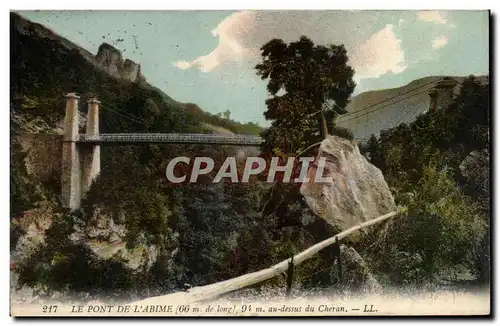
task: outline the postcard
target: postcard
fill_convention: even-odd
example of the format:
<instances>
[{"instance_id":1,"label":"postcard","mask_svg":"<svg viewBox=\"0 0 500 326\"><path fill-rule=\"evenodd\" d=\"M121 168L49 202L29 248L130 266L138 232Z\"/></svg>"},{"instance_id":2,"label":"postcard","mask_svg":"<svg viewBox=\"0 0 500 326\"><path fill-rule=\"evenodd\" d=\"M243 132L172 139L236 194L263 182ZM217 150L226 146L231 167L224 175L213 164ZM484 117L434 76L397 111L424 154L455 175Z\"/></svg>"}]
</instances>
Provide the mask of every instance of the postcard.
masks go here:
<instances>
[{"instance_id":1,"label":"postcard","mask_svg":"<svg viewBox=\"0 0 500 326\"><path fill-rule=\"evenodd\" d=\"M13 317L103 316L178 317L224 317L491 316L491 200L490 157L491 151L489 10L365 10L187 11L11 10L10 15L10 312Z\"/></svg>"}]
</instances>

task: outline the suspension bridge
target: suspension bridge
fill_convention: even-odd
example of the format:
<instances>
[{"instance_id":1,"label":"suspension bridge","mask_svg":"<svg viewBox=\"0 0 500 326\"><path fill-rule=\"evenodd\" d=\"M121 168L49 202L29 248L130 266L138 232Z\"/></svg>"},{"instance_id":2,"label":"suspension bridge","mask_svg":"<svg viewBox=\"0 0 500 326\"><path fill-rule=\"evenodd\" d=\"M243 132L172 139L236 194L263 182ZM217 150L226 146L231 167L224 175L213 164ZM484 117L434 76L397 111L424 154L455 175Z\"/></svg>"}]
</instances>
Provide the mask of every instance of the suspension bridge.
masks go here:
<instances>
[{"instance_id":1,"label":"suspension bridge","mask_svg":"<svg viewBox=\"0 0 500 326\"><path fill-rule=\"evenodd\" d=\"M100 172L100 146L104 144L112 145L142 143L194 144L236 146L240 147L247 146L259 147L263 140L258 136L246 135L227 135L180 133L120 133L108 134L99 132L99 109L100 101L94 98L88 100L88 106L86 130L84 134L79 134L80 117L78 109L79 96L74 93L68 93L66 97L66 108L64 126L61 171L61 197L63 205L73 210L79 209L82 201L93 182ZM130 114L116 112L120 115L137 121L137 118L131 117Z\"/></svg>"}]
</instances>

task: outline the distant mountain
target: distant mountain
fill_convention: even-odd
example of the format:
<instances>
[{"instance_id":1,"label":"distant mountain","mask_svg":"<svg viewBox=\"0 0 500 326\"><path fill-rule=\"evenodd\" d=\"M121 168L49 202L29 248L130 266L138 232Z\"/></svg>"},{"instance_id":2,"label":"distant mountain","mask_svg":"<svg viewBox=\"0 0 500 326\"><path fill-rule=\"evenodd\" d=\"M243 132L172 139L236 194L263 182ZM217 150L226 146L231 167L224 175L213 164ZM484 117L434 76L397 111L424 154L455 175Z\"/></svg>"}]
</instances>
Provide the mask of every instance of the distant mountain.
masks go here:
<instances>
[{"instance_id":1,"label":"distant mountain","mask_svg":"<svg viewBox=\"0 0 500 326\"><path fill-rule=\"evenodd\" d=\"M164 132L194 132L256 134L262 129L254 124L243 124L205 112L195 104L178 102L153 85L149 84L142 74L140 64L124 58L119 50L106 43L102 44L95 55L42 25L28 20L16 13L10 12L11 74L11 118L17 121L41 121L43 126L57 127L64 117L64 93L76 92L84 98L97 95L102 102L102 130L117 132L130 128L140 131L152 130L156 128ZM86 114L86 101L82 101L81 112Z\"/></svg>"},{"instance_id":2,"label":"distant mountain","mask_svg":"<svg viewBox=\"0 0 500 326\"><path fill-rule=\"evenodd\" d=\"M346 109L349 112L338 118L337 123L339 126L350 129L358 140L367 140L373 133L378 137L380 130L391 128L403 123L407 123L411 122L419 115L424 113L429 109L430 99L428 92L435 86L437 82L448 76L431 76L415 80L403 87L373 91L364 92L352 98L350 103ZM465 77L461 77L453 76L452 78L459 83L453 89L454 94L457 94ZM488 81L488 76L480 76L479 81L484 82Z\"/></svg>"}]
</instances>

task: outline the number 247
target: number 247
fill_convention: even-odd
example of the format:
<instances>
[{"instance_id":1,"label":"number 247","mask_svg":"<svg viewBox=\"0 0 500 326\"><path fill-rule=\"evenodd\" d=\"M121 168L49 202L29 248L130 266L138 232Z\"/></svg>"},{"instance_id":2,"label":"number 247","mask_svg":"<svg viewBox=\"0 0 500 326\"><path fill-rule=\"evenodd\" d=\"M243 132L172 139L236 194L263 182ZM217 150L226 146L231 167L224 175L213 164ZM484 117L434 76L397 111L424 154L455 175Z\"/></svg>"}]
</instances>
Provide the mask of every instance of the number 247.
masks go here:
<instances>
[{"instance_id":1,"label":"number 247","mask_svg":"<svg viewBox=\"0 0 500 326\"><path fill-rule=\"evenodd\" d=\"M55 305L51 305L47 306L48 305L43 305L42 310L45 313L53 313L51 312L55 313L57 311L57 307L59 306Z\"/></svg>"}]
</instances>

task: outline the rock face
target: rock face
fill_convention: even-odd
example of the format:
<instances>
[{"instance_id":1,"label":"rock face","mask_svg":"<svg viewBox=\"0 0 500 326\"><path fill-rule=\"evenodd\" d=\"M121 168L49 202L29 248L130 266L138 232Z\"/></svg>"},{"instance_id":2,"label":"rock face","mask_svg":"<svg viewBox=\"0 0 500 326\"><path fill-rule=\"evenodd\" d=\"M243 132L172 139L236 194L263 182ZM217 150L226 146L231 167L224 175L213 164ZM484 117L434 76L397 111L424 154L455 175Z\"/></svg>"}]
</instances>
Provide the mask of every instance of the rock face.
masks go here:
<instances>
[{"instance_id":1,"label":"rock face","mask_svg":"<svg viewBox=\"0 0 500 326\"><path fill-rule=\"evenodd\" d=\"M332 177L333 182L315 183L315 177L318 167L312 164L308 172L309 182L302 184L300 190L308 205L314 213L339 230L344 230L361 223L388 213L396 209L394 199L380 170L370 163L366 159L360 152L356 144L348 140L335 136L329 136L321 143L318 153L318 157L326 157L326 164L323 174L324 178Z\"/></svg>"},{"instance_id":2,"label":"rock face","mask_svg":"<svg viewBox=\"0 0 500 326\"><path fill-rule=\"evenodd\" d=\"M471 152L461 163L459 167L462 175L467 182L473 184L477 190L489 194L490 190L489 183L489 154L488 149L484 149L480 151L476 150Z\"/></svg>"},{"instance_id":3,"label":"rock face","mask_svg":"<svg viewBox=\"0 0 500 326\"><path fill-rule=\"evenodd\" d=\"M138 82L144 79L141 73L140 65L128 59L124 61L121 52L117 49L107 43L103 43L99 48L94 60L94 64L98 67L106 72L110 75L118 79L127 80L133 82Z\"/></svg>"},{"instance_id":4,"label":"rock face","mask_svg":"<svg viewBox=\"0 0 500 326\"><path fill-rule=\"evenodd\" d=\"M11 267L15 267L16 264L26 259L38 249L45 241L45 231L52 225L52 220L56 214L54 214L54 207L48 202L41 202L37 208L34 208L24 212L23 216L13 219L12 224L17 226L25 233L19 237L15 246L11 252Z\"/></svg>"},{"instance_id":5,"label":"rock face","mask_svg":"<svg viewBox=\"0 0 500 326\"><path fill-rule=\"evenodd\" d=\"M341 260L344 267L343 279L349 286L349 290L356 290L365 293L372 293L382 290L381 286L369 269L366 263L359 253L354 248L341 245Z\"/></svg>"},{"instance_id":6,"label":"rock face","mask_svg":"<svg viewBox=\"0 0 500 326\"><path fill-rule=\"evenodd\" d=\"M146 245L139 240L140 244L130 250L126 248L125 235L126 237L126 229L124 225L115 223L112 218L107 217L101 214L95 214L85 227L75 226L75 232L70 235L70 239L75 243L85 243L98 256L102 259L108 259L114 256L119 256L126 261L126 265L130 268L135 270L142 267L150 268L156 262L157 254L157 248L153 245Z\"/></svg>"},{"instance_id":7,"label":"rock face","mask_svg":"<svg viewBox=\"0 0 500 326\"><path fill-rule=\"evenodd\" d=\"M138 241L138 243L133 249L127 249L125 240L126 230L124 225L115 223L112 218L96 213L86 225L82 225L76 224L69 238L73 243L85 244L101 259L108 259L114 256L119 256L125 261L125 265L134 270L141 268L149 269L156 262L157 256L157 250L156 246L146 244L145 241ZM11 263L13 267L22 262L35 252L37 248L45 242L46 238L46 232L50 227L54 218L61 218L60 214L54 212L53 204L49 202L39 202L38 207L25 212L24 215L14 219L12 223L18 226L24 233L18 240L15 246L11 252ZM144 240L142 236L139 240Z\"/></svg>"},{"instance_id":8,"label":"rock face","mask_svg":"<svg viewBox=\"0 0 500 326\"><path fill-rule=\"evenodd\" d=\"M15 139L21 147L21 151L25 154L24 163L28 174L40 181L48 182L59 179L61 171L61 159L54 159L62 156L62 136L54 134L21 134L15 136Z\"/></svg>"}]
</instances>

